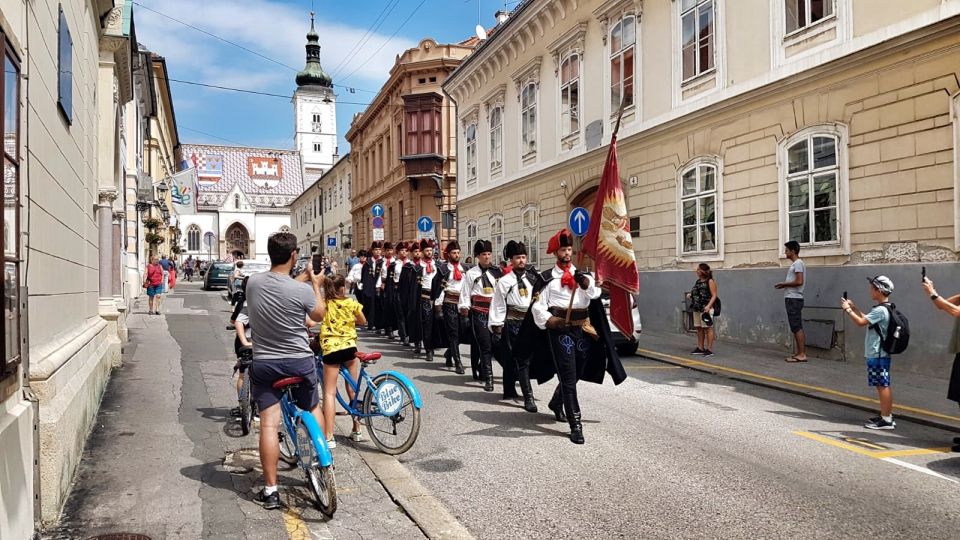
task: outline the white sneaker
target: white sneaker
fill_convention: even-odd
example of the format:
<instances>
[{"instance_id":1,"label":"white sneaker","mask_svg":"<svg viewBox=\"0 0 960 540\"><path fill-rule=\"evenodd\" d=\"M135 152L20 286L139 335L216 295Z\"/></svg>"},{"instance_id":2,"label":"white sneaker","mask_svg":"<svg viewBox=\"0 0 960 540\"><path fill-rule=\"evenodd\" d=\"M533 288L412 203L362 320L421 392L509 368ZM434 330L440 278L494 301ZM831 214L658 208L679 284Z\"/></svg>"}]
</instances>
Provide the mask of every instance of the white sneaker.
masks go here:
<instances>
[{"instance_id":1,"label":"white sneaker","mask_svg":"<svg viewBox=\"0 0 960 540\"><path fill-rule=\"evenodd\" d=\"M355 442L362 442L363 440L363 435L362 431L358 430L359 431L352 432L350 435L350 439Z\"/></svg>"},{"instance_id":2,"label":"white sneaker","mask_svg":"<svg viewBox=\"0 0 960 540\"><path fill-rule=\"evenodd\" d=\"M337 445L335 440L336 439L332 438L325 441L327 442L327 446L329 450L335 449Z\"/></svg>"}]
</instances>

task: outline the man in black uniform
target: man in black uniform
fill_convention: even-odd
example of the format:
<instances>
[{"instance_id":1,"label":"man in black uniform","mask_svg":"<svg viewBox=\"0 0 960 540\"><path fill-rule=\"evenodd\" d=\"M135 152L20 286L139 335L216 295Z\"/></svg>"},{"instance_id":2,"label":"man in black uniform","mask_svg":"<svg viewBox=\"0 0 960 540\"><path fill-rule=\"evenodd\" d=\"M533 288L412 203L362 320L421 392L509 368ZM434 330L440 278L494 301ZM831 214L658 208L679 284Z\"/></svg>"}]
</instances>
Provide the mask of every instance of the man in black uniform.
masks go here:
<instances>
[{"instance_id":1,"label":"man in black uniform","mask_svg":"<svg viewBox=\"0 0 960 540\"><path fill-rule=\"evenodd\" d=\"M444 355L447 367L455 367L457 374L464 374L465 370L461 360L459 348L462 339L467 337L468 329L461 330L464 320L460 315L458 308L462 287L462 281L466 273L460 262L460 244L455 240L451 240L445 247L446 262L438 264L438 276L434 281L433 292L432 296L441 300L441 306L435 306L442 323L443 335L446 339L447 350Z\"/></svg>"},{"instance_id":2,"label":"man in black uniform","mask_svg":"<svg viewBox=\"0 0 960 540\"><path fill-rule=\"evenodd\" d=\"M436 345L434 333L436 324L434 307L437 298L433 296L433 285L437 270L433 255L435 244L432 239L423 239L420 244L422 255L420 263L420 297L417 305L419 309L421 334L423 347L426 353L426 361L432 362ZM419 353L419 347L416 347L415 354Z\"/></svg>"},{"instance_id":3,"label":"man in black uniform","mask_svg":"<svg viewBox=\"0 0 960 540\"><path fill-rule=\"evenodd\" d=\"M491 305L489 317L489 326L494 335L495 347L495 355L503 368L503 399L517 400L516 383L518 380L523 394L524 409L530 412L537 412L529 372L529 357L514 353L522 322L528 312L532 299L533 282L535 284L538 276L526 267L527 250L525 244L510 240L504 248L504 257L509 263L508 270L497 283Z\"/></svg>"},{"instance_id":4,"label":"man in black uniform","mask_svg":"<svg viewBox=\"0 0 960 540\"><path fill-rule=\"evenodd\" d=\"M401 269L398 290L398 306L400 310L398 317L402 320L403 327L406 332L407 340L402 343L406 346L413 345L419 347L419 343L422 338L420 327L419 312L420 278L422 270L419 264L421 256L420 245L418 241L410 241L408 245L410 258L405 261Z\"/></svg>"},{"instance_id":5,"label":"man in black uniform","mask_svg":"<svg viewBox=\"0 0 960 540\"><path fill-rule=\"evenodd\" d=\"M469 314L473 331L475 347L471 347L471 362L478 364L474 367L475 373L478 368L484 381L484 390L489 392L494 390L492 365L493 347L491 334L488 324L488 317L495 286L502 273L499 267L492 264L492 242L479 239L475 244L473 250L478 265L468 270L465 275L458 307L462 316Z\"/></svg>"},{"instance_id":6,"label":"man in black uniform","mask_svg":"<svg viewBox=\"0 0 960 540\"><path fill-rule=\"evenodd\" d=\"M557 263L553 268L540 273L534 292L535 299L523 323L516 349L517 354L531 356L531 373L542 385L557 374L559 383L548 406L554 414L557 421L568 421L570 426L570 440L576 444L584 443L577 389L577 381L582 380L602 384L606 372L610 373L616 385L626 379L626 374L615 349L604 309L600 300L601 291L591 275L580 272L571 264L573 237L565 228L549 240L547 253L557 256Z\"/></svg>"},{"instance_id":7,"label":"man in black uniform","mask_svg":"<svg viewBox=\"0 0 960 540\"><path fill-rule=\"evenodd\" d=\"M366 261L362 268L361 282L362 286L361 291L364 314L367 321L367 330L374 331L377 306L377 287L380 280L379 268L380 264L381 244L379 241L375 241L371 244L371 248Z\"/></svg>"}]
</instances>

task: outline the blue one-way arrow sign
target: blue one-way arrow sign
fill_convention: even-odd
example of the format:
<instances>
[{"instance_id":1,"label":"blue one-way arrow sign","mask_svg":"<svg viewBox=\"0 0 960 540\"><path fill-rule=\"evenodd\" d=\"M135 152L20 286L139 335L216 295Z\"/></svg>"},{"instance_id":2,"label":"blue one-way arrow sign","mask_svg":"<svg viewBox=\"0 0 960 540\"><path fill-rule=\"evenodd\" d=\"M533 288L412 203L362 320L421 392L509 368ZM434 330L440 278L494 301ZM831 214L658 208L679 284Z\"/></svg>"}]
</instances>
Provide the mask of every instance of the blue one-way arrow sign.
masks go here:
<instances>
[{"instance_id":1,"label":"blue one-way arrow sign","mask_svg":"<svg viewBox=\"0 0 960 540\"><path fill-rule=\"evenodd\" d=\"M384 209L383 205L379 204L374 204L371 209L371 212L374 217L382 217L384 214Z\"/></svg>"},{"instance_id":2,"label":"blue one-way arrow sign","mask_svg":"<svg viewBox=\"0 0 960 540\"><path fill-rule=\"evenodd\" d=\"M425 233L430 232L433 228L433 222L431 218L427 216L421 216L417 222L417 227L420 232Z\"/></svg>"},{"instance_id":3,"label":"blue one-way arrow sign","mask_svg":"<svg viewBox=\"0 0 960 540\"><path fill-rule=\"evenodd\" d=\"M571 212L569 216L569 227L575 236L584 236L587 232L590 222L590 216L586 209L582 207L576 207Z\"/></svg>"}]
</instances>

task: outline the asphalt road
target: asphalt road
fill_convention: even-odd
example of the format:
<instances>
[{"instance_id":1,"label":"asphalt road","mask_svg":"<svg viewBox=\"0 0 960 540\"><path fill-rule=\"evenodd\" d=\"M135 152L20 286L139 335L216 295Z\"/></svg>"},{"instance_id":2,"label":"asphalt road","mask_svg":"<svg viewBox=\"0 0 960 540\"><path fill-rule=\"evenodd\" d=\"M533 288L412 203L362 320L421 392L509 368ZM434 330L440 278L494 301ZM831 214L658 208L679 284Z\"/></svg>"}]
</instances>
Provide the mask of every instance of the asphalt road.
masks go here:
<instances>
[{"instance_id":1,"label":"asphalt road","mask_svg":"<svg viewBox=\"0 0 960 540\"><path fill-rule=\"evenodd\" d=\"M646 360L628 359L629 379L620 386L580 384L586 444L580 447L567 441L567 425L554 422L545 405L556 383L535 387L542 413L528 414L517 403L500 401L499 366L496 392L486 393L469 375L458 376L439 362L427 363L396 342L363 334L360 348L384 352L384 359L371 370L397 369L414 379L425 400L419 441L399 462L477 538L956 538L960 523L960 455L942 452L955 434L900 421L894 432L872 432L862 427L864 412ZM230 313L219 291L202 292L197 284L182 283L166 301L164 318L134 315L123 367L114 372L61 523L46 532L50 538L83 538L107 532L138 532L157 538L423 538L423 531L391 496L362 458L374 449L370 442L354 444L342 436L334 452L341 505L334 520L326 521L307 505L304 485L294 470L281 473L281 485L289 511L267 512L249 500L261 484L253 434L242 438L226 412L236 403L231 384L232 336L223 328ZM341 417L337 435L346 435L348 423Z\"/></svg>"}]
</instances>

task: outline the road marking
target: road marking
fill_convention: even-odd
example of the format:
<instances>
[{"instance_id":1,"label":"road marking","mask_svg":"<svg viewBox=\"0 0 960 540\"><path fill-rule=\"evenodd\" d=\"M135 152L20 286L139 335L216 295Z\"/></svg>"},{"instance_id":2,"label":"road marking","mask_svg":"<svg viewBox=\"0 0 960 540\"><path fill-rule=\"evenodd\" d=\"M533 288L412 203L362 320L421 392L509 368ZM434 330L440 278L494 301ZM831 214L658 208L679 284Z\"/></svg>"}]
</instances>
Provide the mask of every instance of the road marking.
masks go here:
<instances>
[{"instance_id":1,"label":"road marking","mask_svg":"<svg viewBox=\"0 0 960 540\"><path fill-rule=\"evenodd\" d=\"M843 441L819 434L802 431L795 431L794 434L813 440L875 459L896 465L955 483L960 483L958 480L948 477L922 466L902 461L894 457L917 456L951 452L950 448L919 448L891 451L885 451L869 450L858 445L864 443L879 447L861 439L854 439L848 438ZM858 444L852 444L845 441L857 441Z\"/></svg>"},{"instance_id":2,"label":"road marking","mask_svg":"<svg viewBox=\"0 0 960 540\"><path fill-rule=\"evenodd\" d=\"M296 508L288 507L283 512L284 523L287 533L290 540L310 540L311 538L307 525L301 518L299 512Z\"/></svg>"},{"instance_id":3,"label":"road marking","mask_svg":"<svg viewBox=\"0 0 960 540\"><path fill-rule=\"evenodd\" d=\"M683 366L667 366L630 366L629 370L630 369L646 369L650 370L659 369L683 369Z\"/></svg>"},{"instance_id":4,"label":"road marking","mask_svg":"<svg viewBox=\"0 0 960 540\"><path fill-rule=\"evenodd\" d=\"M806 390L810 390L826 394L873 404L879 404L878 400L814 385L809 385L788 380L747 371L690 359L650 350L644 349L638 349L638 351L648 356L666 358L686 366L708 368L712 370L736 374ZM960 422L960 417L943 414L919 408L895 404L894 409L931 417L949 420L953 422Z\"/></svg>"}]
</instances>

